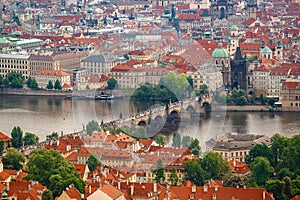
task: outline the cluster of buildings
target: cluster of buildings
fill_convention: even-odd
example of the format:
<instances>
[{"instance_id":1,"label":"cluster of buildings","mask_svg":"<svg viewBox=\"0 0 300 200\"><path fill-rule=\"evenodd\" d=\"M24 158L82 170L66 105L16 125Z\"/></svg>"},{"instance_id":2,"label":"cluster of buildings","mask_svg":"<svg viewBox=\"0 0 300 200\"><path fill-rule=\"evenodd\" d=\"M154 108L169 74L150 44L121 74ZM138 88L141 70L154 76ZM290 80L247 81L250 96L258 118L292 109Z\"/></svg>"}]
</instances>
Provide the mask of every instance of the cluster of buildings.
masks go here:
<instances>
[{"instance_id":1,"label":"cluster of buildings","mask_svg":"<svg viewBox=\"0 0 300 200\"><path fill-rule=\"evenodd\" d=\"M300 5L296 0L280 1L258 1L254 0L242 1L229 0L177 1L121 1L116 4L107 2L79 1L72 3L62 0L55 2L41 2L37 1L21 2L5 1L1 13L1 21L2 35L0 39L0 75L5 76L10 72L20 72L26 79L30 76L37 79L38 84L43 88L47 81L57 79L69 89L81 90L106 88L108 78L113 78L117 81L119 88L136 88L146 82L156 85L167 72L186 73L192 77L195 89L198 90L202 84L207 84L211 92L224 87L229 89L236 88L246 90L249 96L257 96L263 95L269 98L279 98L284 110L293 111L299 111L299 87L288 87L299 82L300 65L299 60L299 26ZM295 99L289 95L296 93Z\"/></svg>"},{"instance_id":2,"label":"cluster of buildings","mask_svg":"<svg viewBox=\"0 0 300 200\"><path fill-rule=\"evenodd\" d=\"M49 140L40 144L40 148L53 149L59 151L62 156L68 161L74 165L74 169L86 183L85 194L81 194L73 185L68 186L56 200L74 199L79 200L107 199L111 200L154 199L162 200L211 199L257 199L274 200L273 195L261 188L253 188L223 187L223 182L219 180L209 180L204 186L200 187L195 185L189 181L185 181L185 175L183 163L196 157L187 147L169 147L157 144L154 140L148 139L142 139L138 140L124 133L113 135L108 132L98 132L94 131L91 136L73 135L63 135L55 140ZM251 148L256 144L263 144L270 145L270 138L266 136L251 134L242 135L233 133L218 136L218 138L209 140L206 144L208 151L213 151L219 153L224 159L228 160L231 169L233 173L246 175L247 176L251 174L249 166L244 163L246 156ZM27 173L20 171L3 169L3 165L0 161L0 188L2 199L41 199L41 195L48 188L35 181L26 181L22 179ZM162 160L166 185L162 185L155 182L155 175L153 171L156 167L158 158ZM96 167L92 172L86 163L88 159L92 154L101 162L101 166ZM171 186L171 175L174 170L178 178L177 186ZM1 132L1 139L5 136L9 139L11 139Z\"/></svg>"}]
</instances>

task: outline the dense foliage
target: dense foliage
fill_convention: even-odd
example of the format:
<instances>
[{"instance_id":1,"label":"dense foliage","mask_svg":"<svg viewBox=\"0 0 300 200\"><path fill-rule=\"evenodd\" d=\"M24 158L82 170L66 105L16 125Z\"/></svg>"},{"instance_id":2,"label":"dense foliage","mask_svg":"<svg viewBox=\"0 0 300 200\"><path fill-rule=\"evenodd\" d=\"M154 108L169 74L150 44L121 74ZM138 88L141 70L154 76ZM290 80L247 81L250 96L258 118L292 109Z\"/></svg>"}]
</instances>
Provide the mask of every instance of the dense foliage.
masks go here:
<instances>
[{"instance_id":1,"label":"dense foliage","mask_svg":"<svg viewBox=\"0 0 300 200\"><path fill-rule=\"evenodd\" d=\"M14 127L11 133L12 139L12 146L16 148L18 148L22 147L23 143L23 132L20 127Z\"/></svg>"},{"instance_id":2,"label":"dense foliage","mask_svg":"<svg viewBox=\"0 0 300 200\"><path fill-rule=\"evenodd\" d=\"M273 193L275 198L282 200L289 199L294 196L300 194L300 135L296 135L291 138L287 138L282 136L278 134L274 134L271 139L271 146L269 147L265 145L257 145L251 149L248 155L246 161L250 166L253 176L252 174L251 186L260 186L264 187L269 191Z\"/></svg>"},{"instance_id":3,"label":"dense foliage","mask_svg":"<svg viewBox=\"0 0 300 200\"><path fill-rule=\"evenodd\" d=\"M29 158L29 160L27 164L29 173L24 179L31 180L35 180L46 186L53 192L53 196L56 197L60 195L66 187L72 184L82 193L84 193L84 189L85 185L84 181L81 179L79 174L74 172L74 166L63 158L58 151L52 150L40 149L38 150L34 150L32 154Z\"/></svg>"},{"instance_id":4,"label":"dense foliage","mask_svg":"<svg viewBox=\"0 0 300 200\"><path fill-rule=\"evenodd\" d=\"M174 101L182 99L188 95L188 91L190 91L192 86L190 84L190 78L183 74L177 75L173 72L169 72L166 76L162 78L160 84L156 86L152 86L152 85L148 83L144 84L134 91L133 97L137 100L147 100L151 99L160 100L166 102L170 100Z\"/></svg>"},{"instance_id":5,"label":"dense foliage","mask_svg":"<svg viewBox=\"0 0 300 200\"><path fill-rule=\"evenodd\" d=\"M9 148L7 151L7 154L4 156L2 158L3 167L6 169L20 170L21 169L23 164L25 160L25 159L22 153L20 153L17 149L13 148Z\"/></svg>"},{"instance_id":6,"label":"dense foliage","mask_svg":"<svg viewBox=\"0 0 300 200\"><path fill-rule=\"evenodd\" d=\"M24 145L25 146L32 145L38 143L39 139L38 136L32 133L26 132L24 138L23 137Z\"/></svg>"},{"instance_id":7,"label":"dense foliage","mask_svg":"<svg viewBox=\"0 0 300 200\"><path fill-rule=\"evenodd\" d=\"M101 166L101 162L97 159L97 157L91 154L86 163L88 165L89 171L92 171L90 172L94 171L97 166Z\"/></svg>"},{"instance_id":8,"label":"dense foliage","mask_svg":"<svg viewBox=\"0 0 300 200\"><path fill-rule=\"evenodd\" d=\"M97 121L93 120L89 122L86 127L87 135L91 135L93 131L100 131L100 127Z\"/></svg>"},{"instance_id":9,"label":"dense foliage","mask_svg":"<svg viewBox=\"0 0 300 200\"><path fill-rule=\"evenodd\" d=\"M114 78L110 78L107 82L107 89L111 89L110 90L117 88L117 82Z\"/></svg>"}]
</instances>

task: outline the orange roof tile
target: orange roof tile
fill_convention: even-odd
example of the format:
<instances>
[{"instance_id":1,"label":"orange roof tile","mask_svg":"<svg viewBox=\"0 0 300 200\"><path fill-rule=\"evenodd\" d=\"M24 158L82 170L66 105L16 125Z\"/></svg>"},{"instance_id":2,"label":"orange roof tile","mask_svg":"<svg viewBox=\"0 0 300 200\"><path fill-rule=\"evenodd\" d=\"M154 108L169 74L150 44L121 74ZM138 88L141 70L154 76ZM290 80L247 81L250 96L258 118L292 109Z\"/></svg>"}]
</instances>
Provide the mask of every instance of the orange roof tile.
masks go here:
<instances>
[{"instance_id":1,"label":"orange roof tile","mask_svg":"<svg viewBox=\"0 0 300 200\"><path fill-rule=\"evenodd\" d=\"M107 184L109 185L105 185L99 189L101 190L101 191L105 193L110 197L113 199L116 199L123 195L123 192L122 192L114 187L114 186Z\"/></svg>"}]
</instances>

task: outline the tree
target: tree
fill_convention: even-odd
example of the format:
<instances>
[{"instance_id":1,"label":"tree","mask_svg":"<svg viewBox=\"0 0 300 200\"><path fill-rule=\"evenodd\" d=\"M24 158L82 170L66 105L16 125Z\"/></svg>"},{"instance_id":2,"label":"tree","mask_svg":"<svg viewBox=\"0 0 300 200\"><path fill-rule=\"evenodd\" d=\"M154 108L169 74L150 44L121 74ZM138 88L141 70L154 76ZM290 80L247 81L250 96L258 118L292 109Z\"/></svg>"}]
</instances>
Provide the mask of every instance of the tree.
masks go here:
<instances>
[{"instance_id":1,"label":"tree","mask_svg":"<svg viewBox=\"0 0 300 200\"><path fill-rule=\"evenodd\" d=\"M93 131L100 131L100 127L97 121L93 120L91 121L86 125L87 135L91 136L89 135L91 135Z\"/></svg>"},{"instance_id":2,"label":"tree","mask_svg":"<svg viewBox=\"0 0 300 200\"><path fill-rule=\"evenodd\" d=\"M24 146L32 145L38 143L39 139L38 136L32 133L30 133L26 132L23 141L24 139Z\"/></svg>"},{"instance_id":3,"label":"tree","mask_svg":"<svg viewBox=\"0 0 300 200\"><path fill-rule=\"evenodd\" d=\"M274 170L269 161L267 158L259 156L254 159L252 163L251 161L250 167L254 181L256 182L258 186L263 186L272 174L273 174Z\"/></svg>"},{"instance_id":4,"label":"tree","mask_svg":"<svg viewBox=\"0 0 300 200\"><path fill-rule=\"evenodd\" d=\"M262 105L265 105L267 101L266 96L265 98L263 94L260 94L260 101Z\"/></svg>"},{"instance_id":5,"label":"tree","mask_svg":"<svg viewBox=\"0 0 300 200\"><path fill-rule=\"evenodd\" d=\"M173 139L172 146L175 147L180 147L181 145L181 135L177 132L176 131L173 135Z\"/></svg>"},{"instance_id":6,"label":"tree","mask_svg":"<svg viewBox=\"0 0 300 200\"><path fill-rule=\"evenodd\" d=\"M219 179L223 177L226 174L230 172L230 168L228 162L229 161L224 160L220 154L215 152L208 152L204 157L201 163L202 168L205 170L205 178L208 179Z\"/></svg>"},{"instance_id":7,"label":"tree","mask_svg":"<svg viewBox=\"0 0 300 200\"><path fill-rule=\"evenodd\" d=\"M204 183L205 177L204 179L205 173L203 169L202 169L201 165L200 165L198 160L190 160L185 162L184 161L183 166L185 174L185 178L186 182L188 180L192 182L198 186L202 186Z\"/></svg>"},{"instance_id":8,"label":"tree","mask_svg":"<svg viewBox=\"0 0 300 200\"><path fill-rule=\"evenodd\" d=\"M172 71L170 71L163 77L162 81L162 85L164 86L170 91L176 95L177 99L181 99L184 98L187 90L190 85L185 76L186 75L180 74L181 75L176 75L176 73Z\"/></svg>"},{"instance_id":9,"label":"tree","mask_svg":"<svg viewBox=\"0 0 300 200\"><path fill-rule=\"evenodd\" d=\"M23 132L20 127L14 127L11 133L12 139L12 146L16 148L18 148L22 147L23 141Z\"/></svg>"},{"instance_id":10,"label":"tree","mask_svg":"<svg viewBox=\"0 0 300 200\"><path fill-rule=\"evenodd\" d=\"M145 128L141 126L137 127L132 136L140 139L145 139L149 138L147 134L147 132Z\"/></svg>"},{"instance_id":11,"label":"tree","mask_svg":"<svg viewBox=\"0 0 300 200\"><path fill-rule=\"evenodd\" d=\"M176 170L175 168L172 168L171 173L169 179L170 183L171 181L171 186L177 186L178 180L179 180L177 175Z\"/></svg>"},{"instance_id":12,"label":"tree","mask_svg":"<svg viewBox=\"0 0 300 200\"><path fill-rule=\"evenodd\" d=\"M191 150L193 154L197 156L200 156L201 151L201 147L200 146L199 141L198 139L194 139L190 145L189 148L190 152Z\"/></svg>"},{"instance_id":13,"label":"tree","mask_svg":"<svg viewBox=\"0 0 300 200\"><path fill-rule=\"evenodd\" d=\"M8 84L9 86L9 81L6 77L3 81L3 85L7 86Z\"/></svg>"},{"instance_id":14,"label":"tree","mask_svg":"<svg viewBox=\"0 0 300 200\"><path fill-rule=\"evenodd\" d=\"M0 87L3 83L3 78L0 74Z\"/></svg>"},{"instance_id":15,"label":"tree","mask_svg":"<svg viewBox=\"0 0 300 200\"><path fill-rule=\"evenodd\" d=\"M117 82L114 78L110 78L107 82L107 88L111 90L116 88L117 86Z\"/></svg>"},{"instance_id":16,"label":"tree","mask_svg":"<svg viewBox=\"0 0 300 200\"><path fill-rule=\"evenodd\" d=\"M31 82L32 84L32 79L33 78L29 77L26 83L29 88L30 86Z\"/></svg>"},{"instance_id":17,"label":"tree","mask_svg":"<svg viewBox=\"0 0 300 200\"><path fill-rule=\"evenodd\" d=\"M0 143L0 155L2 155L4 148L4 144L5 144L3 140L1 140Z\"/></svg>"},{"instance_id":18,"label":"tree","mask_svg":"<svg viewBox=\"0 0 300 200\"><path fill-rule=\"evenodd\" d=\"M61 82L57 79L54 84L54 89L59 90L61 90L62 89Z\"/></svg>"},{"instance_id":19,"label":"tree","mask_svg":"<svg viewBox=\"0 0 300 200\"><path fill-rule=\"evenodd\" d=\"M233 188L240 187L244 187L244 186L248 187L249 185L249 180L246 176L238 174L226 174L223 178L223 186L226 187L235 187Z\"/></svg>"},{"instance_id":20,"label":"tree","mask_svg":"<svg viewBox=\"0 0 300 200\"><path fill-rule=\"evenodd\" d=\"M252 149L251 147L249 154L246 157L246 162L247 164L251 164L256 157L260 156L265 157L270 161L274 160L271 158L273 157L272 154L271 149L265 144L259 144L255 145Z\"/></svg>"},{"instance_id":21,"label":"tree","mask_svg":"<svg viewBox=\"0 0 300 200\"><path fill-rule=\"evenodd\" d=\"M200 84L200 94L208 94L209 93L208 86L206 84L202 84L201 86Z\"/></svg>"},{"instance_id":22,"label":"tree","mask_svg":"<svg viewBox=\"0 0 300 200\"><path fill-rule=\"evenodd\" d=\"M35 79L32 79L32 80L29 86L32 90L37 90L38 89L38 85Z\"/></svg>"},{"instance_id":23,"label":"tree","mask_svg":"<svg viewBox=\"0 0 300 200\"><path fill-rule=\"evenodd\" d=\"M85 185L84 181L81 179L79 174L74 172L74 167L71 163L67 161L60 155L59 151L43 149L33 150L32 155L31 155L27 164L29 173L24 179L30 180L34 180L38 181L52 191L54 198L58 196L62 193L65 188L72 184L80 191L78 192L84 193L84 189Z\"/></svg>"},{"instance_id":24,"label":"tree","mask_svg":"<svg viewBox=\"0 0 300 200\"><path fill-rule=\"evenodd\" d=\"M284 177L282 181L284 181L285 184L284 189L284 194L288 197L286 198L291 199L293 195L292 190L292 181L290 177Z\"/></svg>"},{"instance_id":25,"label":"tree","mask_svg":"<svg viewBox=\"0 0 300 200\"><path fill-rule=\"evenodd\" d=\"M187 78L186 78L191 87L193 88L193 78L192 80L191 76L187 76Z\"/></svg>"},{"instance_id":26,"label":"tree","mask_svg":"<svg viewBox=\"0 0 300 200\"><path fill-rule=\"evenodd\" d=\"M165 181L164 170L163 163L162 159L158 159L156 162L156 167L153 171L153 172L155 176L155 182L160 184L161 183Z\"/></svg>"},{"instance_id":27,"label":"tree","mask_svg":"<svg viewBox=\"0 0 300 200\"><path fill-rule=\"evenodd\" d=\"M51 80L50 79L46 87L48 89L53 89L53 84Z\"/></svg>"},{"instance_id":28,"label":"tree","mask_svg":"<svg viewBox=\"0 0 300 200\"><path fill-rule=\"evenodd\" d=\"M272 192L274 197L276 198L274 199L286 200L287 198L284 193L284 187L285 183L284 181L276 180L268 180L265 187L268 192Z\"/></svg>"},{"instance_id":29,"label":"tree","mask_svg":"<svg viewBox=\"0 0 300 200\"><path fill-rule=\"evenodd\" d=\"M53 132L52 134L46 136L46 140L57 140L58 138L58 133L57 132Z\"/></svg>"},{"instance_id":30,"label":"tree","mask_svg":"<svg viewBox=\"0 0 300 200\"><path fill-rule=\"evenodd\" d=\"M159 133L156 138L156 143L160 145L165 145L166 143L166 138L160 133Z\"/></svg>"},{"instance_id":31,"label":"tree","mask_svg":"<svg viewBox=\"0 0 300 200\"><path fill-rule=\"evenodd\" d=\"M231 96L230 101L234 101L232 102L236 105L246 105L248 103L246 98L245 96L245 92L246 91L242 90L233 89L231 93Z\"/></svg>"},{"instance_id":32,"label":"tree","mask_svg":"<svg viewBox=\"0 0 300 200\"><path fill-rule=\"evenodd\" d=\"M42 200L53 200L53 194L51 190L48 189L44 191L42 195Z\"/></svg>"},{"instance_id":33,"label":"tree","mask_svg":"<svg viewBox=\"0 0 300 200\"><path fill-rule=\"evenodd\" d=\"M88 167L91 172L94 171L97 166L101 166L101 162L96 158L98 157L96 157L92 154L91 154L86 163L88 166Z\"/></svg>"},{"instance_id":34,"label":"tree","mask_svg":"<svg viewBox=\"0 0 300 200\"><path fill-rule=\"evenodd\" d=\"M7 169L19 170L21 169L23 164L25 161L25 159L22 153L20 153L17 149L13 148L9 148L6 155L2 157L2 160L4 168Z\"/></svg>"},{"instance_id":35,"label":"tree","mask_svg":"<svg viewBox=\"0 0 300 200\"><path fill-rule=\"evenodd\" d=\"M189 147L193 140L193 138L187 135L186 135L182 137L182 146L185 147Z\"/></svg>"},{"instance_id":36,"label":"tree","mask_svg":"<svg viewBox=\"0 0 300 200\"><path fill-rule=\"evenodd\" d=\"M275 133L271 138L271 150L273 157L273 161L274 165L272 166L276 167L279 161L282 160L282 155L284 148L288 146L288 143L289 139L280 135L281 134ZM283 177L279 179L281 180L284 176Z\"/></svg>"}]
</instances>

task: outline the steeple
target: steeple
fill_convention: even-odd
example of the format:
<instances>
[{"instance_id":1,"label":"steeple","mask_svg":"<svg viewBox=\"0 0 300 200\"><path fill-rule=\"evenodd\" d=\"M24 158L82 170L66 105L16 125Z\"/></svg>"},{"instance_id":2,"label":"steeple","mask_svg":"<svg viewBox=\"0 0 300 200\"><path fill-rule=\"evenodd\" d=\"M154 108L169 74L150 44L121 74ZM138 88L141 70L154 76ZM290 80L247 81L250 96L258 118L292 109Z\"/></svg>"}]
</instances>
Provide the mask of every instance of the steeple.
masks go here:
<instances>
[{"instance_id":1,"label":"steeple","mask_svg":"<svg viewBox=\"0 0 300 200\"><path fill-rule=\"evenodd\" d=\"M240 47L237 47L236 50L235 58L233 59L238 60L242 60L243 59L242 54Z\"/></svg>"}]
</instances>

